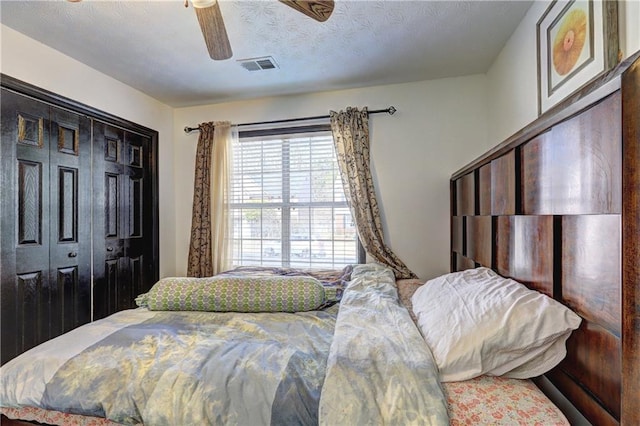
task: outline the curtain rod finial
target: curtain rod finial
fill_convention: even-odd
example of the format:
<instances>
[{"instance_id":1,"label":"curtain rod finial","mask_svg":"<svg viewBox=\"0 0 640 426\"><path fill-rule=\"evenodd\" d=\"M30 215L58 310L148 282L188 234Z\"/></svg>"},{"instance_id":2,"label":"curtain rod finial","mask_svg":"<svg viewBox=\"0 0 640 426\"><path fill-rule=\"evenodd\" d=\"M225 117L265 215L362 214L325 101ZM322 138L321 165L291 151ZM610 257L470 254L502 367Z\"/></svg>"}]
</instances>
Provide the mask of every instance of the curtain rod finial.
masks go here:
<instances>
[{"instance_id":1,"label":"curtain rod finial","mask_svg":"<svg viewBox=\"0 0 640 426\"><path fill-rule=\"evenodd\" d=\"M390 106L388 109L388 113L391 115L393 115L397 110L394 106Z\"/></svg>"}]
</instances>

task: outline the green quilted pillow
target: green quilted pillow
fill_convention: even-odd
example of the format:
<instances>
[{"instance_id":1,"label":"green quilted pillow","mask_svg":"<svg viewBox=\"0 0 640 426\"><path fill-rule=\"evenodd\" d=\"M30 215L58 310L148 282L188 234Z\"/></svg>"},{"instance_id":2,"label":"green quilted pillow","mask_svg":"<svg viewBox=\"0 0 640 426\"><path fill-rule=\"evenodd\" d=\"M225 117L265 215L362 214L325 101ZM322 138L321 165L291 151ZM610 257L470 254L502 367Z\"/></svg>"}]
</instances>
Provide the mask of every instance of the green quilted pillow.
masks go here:
<instances>
[{"instance_id":1,"label":"green quilted pillow","mask_svg":"<svg viewBox=\"0 0 640 426\"><path fill-rule=\"evenodd\" d=\"M219 277L198 278L186 277L160 279L145 295L139 296L136 300L139 305L146 306L151 310L178 311L252 312L298 312L314 310L320 307L325 301L325 292L321 282L312 277L285 276L263 277Z\"/></svg>"}]
</instances>

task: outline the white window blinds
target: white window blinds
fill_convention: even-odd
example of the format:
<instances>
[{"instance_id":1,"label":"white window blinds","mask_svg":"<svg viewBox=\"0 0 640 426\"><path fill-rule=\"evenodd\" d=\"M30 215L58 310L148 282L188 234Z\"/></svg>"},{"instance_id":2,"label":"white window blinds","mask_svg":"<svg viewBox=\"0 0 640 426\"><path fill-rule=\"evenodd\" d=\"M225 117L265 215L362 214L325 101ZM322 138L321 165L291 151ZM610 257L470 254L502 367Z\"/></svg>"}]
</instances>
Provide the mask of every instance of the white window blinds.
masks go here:
<instances>
[{"instance_id":1,"label":"white window blinds","mask_svg":"<svg viewBox=\"0 0 640 426\"><path fill-rule=\"evenodd\" d=\"M314 132L305 134L242 138L233 149L233 175L229 200L232 222L232 261L234 266L247 265L277 266L307 268L337 268L358 262L358 241L355 226L346 202L335 157L331 132Z\"/></svg>"}]
</instances>

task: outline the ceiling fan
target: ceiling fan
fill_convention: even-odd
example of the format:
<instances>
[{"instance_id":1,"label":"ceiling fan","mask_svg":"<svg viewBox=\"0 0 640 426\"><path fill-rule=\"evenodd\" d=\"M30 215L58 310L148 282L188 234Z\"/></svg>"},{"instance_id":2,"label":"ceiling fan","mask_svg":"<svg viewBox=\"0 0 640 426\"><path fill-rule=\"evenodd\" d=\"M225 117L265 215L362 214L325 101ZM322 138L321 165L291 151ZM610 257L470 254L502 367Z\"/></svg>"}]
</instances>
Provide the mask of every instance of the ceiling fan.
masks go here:
<instances>
[{"instance_id":1,"label":"ceiling fan","mask_svg":"<svg viewBox=\"0 0 640 426\"><path fill-rule=\"evenodd\" d=\"M195 10L205 41L210 57L214 60L220 60L229 59L232 55L232 51L218 2L218 0L190 0ZM322 22L326 21L332 13L334 8L334 0L278 0L282 3L300 12L317 21ZM184 0L185 7L189 6L189 0ZM82 0L67 0L71 2L79 2Z\"/></svg>"},{"instance_id":2,"label":"ceiling fan","mask_svg":"<svg viewBox=\"0 0 640 426\"><path fill-rule=\"evenodd\" d=\"M210 57L214 60L222 60L230 58L232 54L230 43L228 38L219 5L217 0L190 0L195 10L205 41ZM278 0L282 3L300 12L317 21L322 22L326 21L334 10L334 0L320 0L316 1L304 0ZM189 1L185 0L185 7L188 7Z\"/></svg>"}]
</instances>

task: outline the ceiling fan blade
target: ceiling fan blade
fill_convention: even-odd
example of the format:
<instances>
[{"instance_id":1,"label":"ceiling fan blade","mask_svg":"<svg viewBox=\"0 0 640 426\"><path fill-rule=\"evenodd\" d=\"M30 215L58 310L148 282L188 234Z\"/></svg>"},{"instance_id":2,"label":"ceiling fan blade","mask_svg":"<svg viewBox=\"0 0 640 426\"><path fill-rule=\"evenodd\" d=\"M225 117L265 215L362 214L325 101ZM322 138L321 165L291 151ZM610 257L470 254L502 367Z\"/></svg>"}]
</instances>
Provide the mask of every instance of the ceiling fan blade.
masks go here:
<instances>
[{"instance_id":1,"label":"ceiling fan blade","mask_svg":"<svg viewBox=\"0 0 640 426\"><path fill-rule=\"evenodd\" d=\"M221 60L228 59L232 56L232 52L231 48L218 2L216 0L211 6L205 7L194 7L205 41L210 57L215 60Z\"/></svg>"},{"instance_id":2,"label":"ceiling fan blade","mask_svg":"<svg viewBox=\"0 0 640 426\"><path fill-rule=\"evenodd\" d=\"M279 0L279 1L304 14L312 18L317 21L322 22L326 21L332 13L334 8L334 0L329 0L307 1L305 0Z\"/></svg>"}]
</instances>

